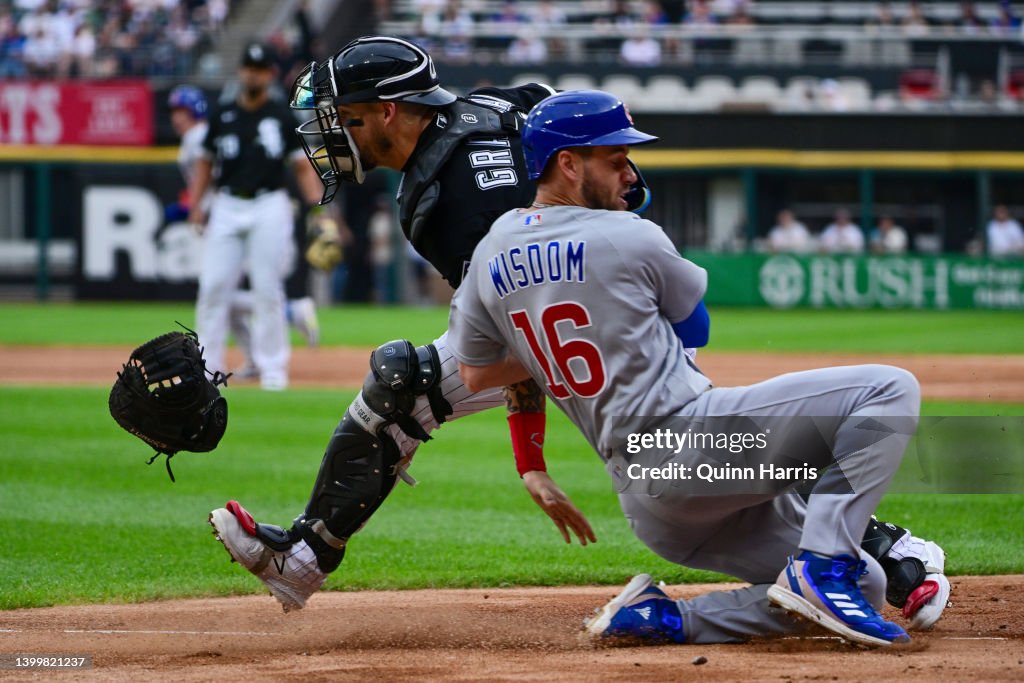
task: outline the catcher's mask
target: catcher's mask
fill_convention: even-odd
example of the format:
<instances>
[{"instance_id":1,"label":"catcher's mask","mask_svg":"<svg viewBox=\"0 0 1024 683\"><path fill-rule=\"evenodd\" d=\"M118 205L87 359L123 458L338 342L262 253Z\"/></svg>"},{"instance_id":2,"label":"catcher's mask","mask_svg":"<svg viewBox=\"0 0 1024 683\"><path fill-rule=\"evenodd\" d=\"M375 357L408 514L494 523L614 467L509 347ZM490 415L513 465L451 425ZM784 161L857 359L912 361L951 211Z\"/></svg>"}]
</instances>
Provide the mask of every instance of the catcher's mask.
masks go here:
<instances>
[{"instance_id":1,"label":"catcher's mask","mask_svg":"<svg viewBox=\"0 0 1024 683\"><path fill-rule=\"evenodd\" d=\"M358 149L348 131L339 120L336 107L344 104L401 101L439 107L456 101L456 96L440 87L435 67L429 55L413 43L398 38L383 36L367 36L352 41L332 57L320 63L312 62L298 75L291 90L290 107L295 110L313 111L315 115L297 128L304 150L325 188L320 203L325 204L334 199L339 181L362 183L365 177Z\"/></svg>"}]
</instances>

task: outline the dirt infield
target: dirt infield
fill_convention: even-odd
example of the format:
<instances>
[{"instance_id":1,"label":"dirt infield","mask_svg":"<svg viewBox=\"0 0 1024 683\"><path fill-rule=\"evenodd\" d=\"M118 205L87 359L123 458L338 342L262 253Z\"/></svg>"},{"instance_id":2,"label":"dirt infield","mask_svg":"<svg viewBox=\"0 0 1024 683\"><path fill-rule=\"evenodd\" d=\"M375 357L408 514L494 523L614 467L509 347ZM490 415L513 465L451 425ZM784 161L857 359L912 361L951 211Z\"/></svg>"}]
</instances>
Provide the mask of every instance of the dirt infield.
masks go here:
<instances>
[{"instance_id":1,"label":"dirt infield","mask_svg":"<svg viewBox=\"0 0 1024 683\"><path fill-rule=\"evenodd\" d=\"M919 378L925 398L949 400L1024 401L1024 356L795 354L701 352L697 360L704 372L719 386L737 386L753 383L782 373L828 366L873 363L891 364L908 369ZM132 350L127 347L40 347L0 346L0 384L109 385ZM359 387L368 369L369 349L331 348L309 349L294 349L291 367L291 379L294 386L327 387ZM240 356L232 352L228 358L237 366L240 362Z\"/></svg>"},{"instance_id":2,"label":"dirt infield","mask_svg":"<svg viewBox=\"0 0 1024 683\"><path fill-rule=\"evenodd\" d=\"M0 613L0 653L92 655L92 670L60 673L59 680L150 681L418 681L611 681L632 680L769 681L820 680L865 681L1018 681L1024 678L1024 621L1020 616L1024 577L960 577L953 580L952 605L932 632L915 634L913 643L884 650L866 650L825 637L768 641L742 645L717 645L598 647L579 636L580 619L617 592L612 587L542 588L336 593L317 594L303 612L284 615L269 596L22 610ZM689 597L718 586L688 586L666 588L672 596ZM0 680L26 680L31 673L0 670ZM53 678L53 672L36 672L37 678ZM701 655L708 660L701 666L692 662Z\"/></svg>"}]
</instances>

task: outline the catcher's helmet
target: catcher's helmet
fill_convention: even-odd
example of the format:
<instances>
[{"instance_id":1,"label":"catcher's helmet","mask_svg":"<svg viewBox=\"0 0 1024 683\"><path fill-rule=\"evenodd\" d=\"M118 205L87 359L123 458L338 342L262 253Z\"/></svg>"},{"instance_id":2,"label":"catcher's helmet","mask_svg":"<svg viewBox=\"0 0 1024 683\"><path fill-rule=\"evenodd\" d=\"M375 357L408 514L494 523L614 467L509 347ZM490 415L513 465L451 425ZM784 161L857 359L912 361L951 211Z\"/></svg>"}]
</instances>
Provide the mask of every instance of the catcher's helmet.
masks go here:
<instances>
[{"instance_id":1,"label":"catcher's helmet","mask_svg":"<svg viewBox=\"0 0 1024 683\"><path fill-rule=\"evenodd\" d=\"M634 145L655 142L658 138L636 130L624 105L616 96L595 89L560 92L543 100L531 110L522 133L522 142L530 179L536 179L541 176L550 158L560 150L573 147L592 146Z\"/></svg>"},{"instance_id":2,"label":"catcher's helmet","mask_svg":"<svg viewBox=\"0 0 1024 683\"><path fill-rule=\"evenodd\" d=\"M321 106L384 101L402 101L432 106L444 106L456 101L456 96L440 87L435 67L429 55L415 44L400 38L384 36L365 36L352 41L322 64L311 63L297 78L292 91L291 106L295 109L313 109Z\"/></svg>"},{"instance_id":3,"label":"catcher's helmet","mask_svg":"<svg viewBox=\"0 0 1024 683\"><path fill-rule=\"evenodd\" d=\"M168 96L168 106L171 110L178 109L184 109L190 112L195 119L203 119L207 116L208 106L207 101L203 92L195 86L187 85L180 85L171 90Z\"/></svg>"},{"instance_id":4,"label":"catcher's helmet","mask_svg":"<svg viewBox=\"0 0 1024 683\"><path fill-rule=\"evenodd\" d=\"M350 42L332 57L320 63L313 62L299 74L291 89L290 103L291 109L315 111L315 116L297 128L308 158L325 186L321 204L332 201L340 180L361 183L365 176L357 149L349 133L338 121L336 109L338 105L374 102L407 102L437 107L445 106L455 101L456 96L440 87L433 61L426 52L411 42L399 38L384 36L366 36Z\"/></svg>"}]
</instances>

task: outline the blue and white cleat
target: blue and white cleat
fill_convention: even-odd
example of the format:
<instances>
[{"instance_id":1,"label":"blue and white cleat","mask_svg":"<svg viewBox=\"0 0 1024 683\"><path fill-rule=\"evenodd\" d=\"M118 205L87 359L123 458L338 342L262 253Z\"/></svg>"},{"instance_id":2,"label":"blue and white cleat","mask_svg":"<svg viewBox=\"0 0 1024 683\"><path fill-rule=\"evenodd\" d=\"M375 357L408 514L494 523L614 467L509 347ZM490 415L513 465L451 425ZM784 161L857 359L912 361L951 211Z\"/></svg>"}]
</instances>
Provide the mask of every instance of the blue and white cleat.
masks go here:
<instances>
[{"instance_id":1,"label":"blue and white cleat","mask_svg":"<svg viewBox=\"0 0 1024 683\"><path fill-rule=\"evenodd\" d=\"M824 559L810 552L805 551L795 558L791 556L786 567L775 584L768 589L767 596L775 604L818 624L852 642L873 646L884 646L911 640L906 632L899 626L884 619L864 597L857 582L865 572L865 562L846 554Z\"/></svg>"},{"instance_id":2,"label":"blue and white cleat","mask_svg":"<svg viewBox=\"0 0 1024 683\"><path fill-rule=\"evenodd\" d=\"M680 612L676 602L653 584L649 574L639 574L633 578L619 594L600 609L594 617L584 622L585 629L593 636L634 638L657 642L667 642L684 643L684 637Z\"/></svg>"}]
</instances>

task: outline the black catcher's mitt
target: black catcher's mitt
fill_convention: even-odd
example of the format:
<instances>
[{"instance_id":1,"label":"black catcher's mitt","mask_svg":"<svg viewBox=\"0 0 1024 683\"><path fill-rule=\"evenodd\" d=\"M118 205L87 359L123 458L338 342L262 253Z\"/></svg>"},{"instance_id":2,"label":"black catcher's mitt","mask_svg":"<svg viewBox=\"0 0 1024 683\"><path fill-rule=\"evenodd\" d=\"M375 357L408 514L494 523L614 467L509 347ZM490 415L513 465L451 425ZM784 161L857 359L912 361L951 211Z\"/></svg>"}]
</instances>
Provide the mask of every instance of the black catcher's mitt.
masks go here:
<instances>
[{"instance_id":1,"label":"black catcher's mitt","mask_svg":"<svg viewBox=\"0 0 1024 683\"><path fill-rule=\"evenodd\" d=\"M160 454L168 455L167 470L173 480L168 459L179 451L208 452L215 448L225 432L228 414L227 403L217 388L217 384L226 384L227 375L207 372L197 335L189 329L188 333L171 332L155 338L134 350L114 384L109 397L109 411L119 425L151 446Z\"/></svg>"}]
</instances>

